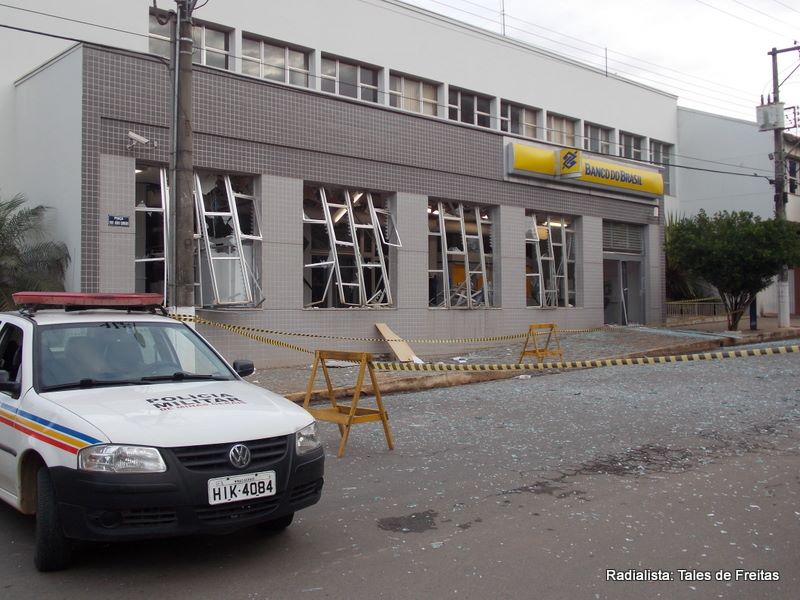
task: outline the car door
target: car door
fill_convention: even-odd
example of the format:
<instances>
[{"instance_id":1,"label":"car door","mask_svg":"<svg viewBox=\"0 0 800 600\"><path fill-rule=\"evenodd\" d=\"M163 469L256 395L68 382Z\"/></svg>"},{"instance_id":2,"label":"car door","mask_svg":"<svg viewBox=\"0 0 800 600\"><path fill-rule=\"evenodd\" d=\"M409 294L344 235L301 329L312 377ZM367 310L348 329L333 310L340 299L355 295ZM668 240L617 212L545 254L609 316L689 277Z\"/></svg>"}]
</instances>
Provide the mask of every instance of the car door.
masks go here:
<instances>
[{"instance_id":1,"label":"car door","mask_svg":"<svg viewBox=\"0 0 800 600\"><path fill-rule=\"evenodd\" d=\"M18 494L16 478L18 455L25 442L25 434L17 428L17 419L20 406L20 394L7 391L0 391L0 490L7 501L13 501ZM23 327L4 319L0 321L0 371L7 375L9 381L20 382L23 391L31 386L22 379L30 377L30 369L23 364L23 356L31 354L24 352L24 344L29 341L30 336L25 334Z\"/></svg>"}]
</instances>

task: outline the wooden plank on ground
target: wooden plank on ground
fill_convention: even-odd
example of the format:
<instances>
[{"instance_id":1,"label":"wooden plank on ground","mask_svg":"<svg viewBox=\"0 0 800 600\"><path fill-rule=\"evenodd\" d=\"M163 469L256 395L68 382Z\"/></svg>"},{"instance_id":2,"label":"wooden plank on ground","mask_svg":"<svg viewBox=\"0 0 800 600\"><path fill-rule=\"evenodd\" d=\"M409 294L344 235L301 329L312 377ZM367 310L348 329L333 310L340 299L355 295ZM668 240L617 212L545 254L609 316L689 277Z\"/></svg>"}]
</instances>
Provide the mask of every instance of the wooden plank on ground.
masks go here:
<instances>
[{"instance_id":1,"label":"wooden plank on ground","mask_svg":"<svg viewBox=\"0 0 800 600\"><path fill-rule=\"evenodd\" d=\"M387 342L397 359L402 362L408 362L421 363L423 362L413 351L409 345L390 329L388 325L384 323L376 323L375 326Z\"/></svg>"}]
</instances>

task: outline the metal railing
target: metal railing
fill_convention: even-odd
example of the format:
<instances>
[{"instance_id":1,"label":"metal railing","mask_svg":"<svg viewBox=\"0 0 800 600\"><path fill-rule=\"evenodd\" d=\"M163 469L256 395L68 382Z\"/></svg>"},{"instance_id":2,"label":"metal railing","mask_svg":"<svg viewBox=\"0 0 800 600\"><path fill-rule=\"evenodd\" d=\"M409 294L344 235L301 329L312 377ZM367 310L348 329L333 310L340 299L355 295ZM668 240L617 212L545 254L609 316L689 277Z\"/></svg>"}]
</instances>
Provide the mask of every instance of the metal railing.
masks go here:
<instances>
[{"instance_id":1,"label":"metal railing","mask_svg":"<svg viewBox=\"0 0 800 600\"><path fill-rule=\"evenodd\" d=\"M719 298L706 298L695 300L672 301L666 303L666 317L668 323L699 321L714 320L721 320L726 318L726 312L723 304Z\"/></svg>"}]
</instances>

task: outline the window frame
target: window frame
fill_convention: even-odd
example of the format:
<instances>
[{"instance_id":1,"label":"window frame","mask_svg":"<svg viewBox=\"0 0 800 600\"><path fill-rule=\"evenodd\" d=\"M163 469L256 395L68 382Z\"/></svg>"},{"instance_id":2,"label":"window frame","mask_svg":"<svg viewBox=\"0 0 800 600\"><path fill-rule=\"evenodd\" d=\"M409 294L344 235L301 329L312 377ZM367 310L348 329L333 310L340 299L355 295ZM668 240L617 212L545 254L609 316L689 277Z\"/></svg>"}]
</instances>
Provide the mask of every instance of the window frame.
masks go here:
<instances>
[{"instance_id":1,"label":"window frame","mask_svg":"<svg viewBox=\"0 0 800 600\"><path fill-rule=\"evenodd\" d=\"M492 121L491 108L493 97L488 95L478 93L452 86L448 87L448 119L475 126L487 128L492 128ZM488 107L484 110L480 110L479 101L488 102ZM472 118L467 121L466 114L471 114ZM469 111L466 111L467 105L470 104ZM453 100L455 94L455 103Z\"/></svg>"},{"instance_id":2,"label":"window frame","mask_svg":"<svg viewBox=\"0 0 800 600\"><path fill-rule=\"evenodd\" d=\"M609 155L612 153L612 143L613 129L585 121L584 126L584 149L591 152Z\"/></svg>"},{"instance_id":3,"label":"window frame","mask_svg":"<svg viewBox=\"0 0 800 600\"><path fill-rule=\"evenodd\" d=\"M526 210L525 218L529 226L525 234L525 305L530 308L571 308L577 306L577 250L576 217L560 214L551 214L540 211Z\"/></svg>"},{"instance_id":4,"label":"window frame","mask_svg":"<svg viewBox=\"0 0 800 600\"><path fill-rule=\"evenodd\" d=\"M649 152L650 162L662 168L664 191L664 195L671 195L672 185L672 164L670 157L674 150L674 145L651 139L649 145Z\"/></svg>"},{"instance_id":5,"label":"window frame","mask_svg":"<svg viewBox=\"0 0 800 600\"><path fill-rule=\"evenodd\" d=\"M392 107L430 116L438 116L438 96L439 84L390 71L389 84L389 103ZM416 96L406 90L412 85L417 87ZM426 96L426 90L434 92L432 98ZM399 82L399 89L395 89L394 82ZM410 106L412 100L416 107Z\"/></svg>"},{"instance_id":6,"label":"window frame","mask_svg":"<svg viewBox=\"0 0 800 600\"><path fill-rule=\"evenodd\" d=\"M172 60L174 52L172 48L175 30L175 20L170 11L151 7L149 12L148 31L148 52ZM153 46L153 42L164 44L165 42L169 50L166 54L155 50ZM160 28L168 27L170 31L170 37L165 36L161 33L157 33L153 31L154 25ZM158 17L169 17L167 25L161 25L158 21Z\"/></svg>"},{"instance_id":7,"label":"window frame","mask_svg":"<svg viewBox=\"0 0 800 600\"><path fill-rule=\"evenodd\" d=\"M619 134L619 156L628 159L640 161L644 160L645 141L645 137L628 132L620 131Z\"/></svg>"},{"instance_id":8,"label":"window frame","mask_svg":"<svg viewBox=\"0 0 800 600\"><path fill-rule=\"evenodd\" d=\"M494 207L490 205L481 205L429 198L428 207L428 254L429 308L462 309L490 308L494 306L494 231L492 214ZM488 239L490 251L485 248ZM459 276L464 278L460 281L455 281Z\"/></svg>"},{"instance_id":9,"label":"window frame","mask_svg":"<svg viewBox=\"0 0 800 600\"><path fill-rule=\"evenodd\" d=\"M546 125L547 129L547 141L559 145L569 147L576 147L576 132L578 123L577 119L560 114L548 112ZM571 134L567 127L568 123L571 127Z\"/></svg>"},{"instance_id":10,"label":"window frame","mask_svg":"<svg viewBox=\"0 0 800 600\"><path fill-rule=\"evenodd\" d=\"M321 91L367 102L378 103L380 94L379 86L380 74L380 68L356 62L327 55L322 55L320 73ZM356 69L356 83L343 82L347 85L355 87L357 95L353 96L342 92L343 83L341 79L342 66L352 67ZM374 74L375 83L365 83L363 75L365 71ZM334 75L325 73L326 62L334 64ZM333 82L333 89L325 89L327 82ZM365 90L370 95L374 94L374 98L366 97Z\"/></svg>"},{"instance_id":11,"label":"window frame","mask_svg":"<svg viewBox=\"0 0 800 600\"><path fill-rule=\"evenodd\" d=\"M384 196L364 190L307 185L304 190L303 205L303 240L304 244L303 283L309 290L307 302L304 288L304 308L369 308L390 307L394 305L391 286L392 256L391 248L402 247L390 199ZM323 288L320 294L315 295L315 272L322 272Z\"/></svg>"},{"instance_id":12,"label":"window frame","mask_svg":"<svg viewBox=\"0 0 800 600\"><path fill-rule=\"evenodd\" d=\"M261 287L261 221L259 213L260 207L255 194L255 177L234 175L212 171L194 171L195 228L195 234L198 277L195 284L199 287L199 306L206 305L204 280L203 273L207 273L210 278L210 287L214 306L259 306L265 298ZM207 194L203 194L202 182L209 178L215 178L223 183L227 209L207 209L205 205L206 196L219 186L212 187ZM232 244L228 244L228 256L221 253L216 242L213 250L208 230L209 217L214 224L216 218L232 229L224 238L232 237ZM255 221L258 234L243 234L238 210L237 199L247 199L253 202ZM229 286L234 290L240 281L242 288L236 292L243 294L244 298L236 299L231 295L227 298L222 297L222 278L226 273L232 276L238 273L239 281L230 281ZM234 190L232 178L250 178L253 194L248 194ZM218 267L226 263L236 263L233 267L236 271L221 271ZM235 247L235 255L229 251Z\"/></svg>"},{"instance_id":13,"label":"window frame","mask_svg":"<svg viewBox=\"0 0 800 600\"><path fill-rule=\"evenodd\" d=\"M228 28L196 20L192 22L193 44L193 53L192 62L194 64L227 70L231 70L233 63L233 57L231 49L231 37L232 31ZM221 49L208 45L207 40L209 30L223 35L225 40L224 49ZM225 66L223 67L213 64L209 64L208 59L209 53L214 56L220 56L224 57ZM194 36L199 33L199 45ZM199 60L194 60L199 51Z\"/></svg>"},{"instance_id":14,"label":"window frame","mask_svg":"<svg viewBox=\"0 0 800 600\"><path fill-rule=\"evenodd\" d=\"M135 221L134 244L134 292L153 292L147 273L148 268L160 264L163 276L161 291L162 295L166 300L167 294L167 268L171 261L170 242L168 229L169 225L169 193L170 193L167 169L163 167L157 167L142 165L143 169L158 169L159 175L159 206L147 206L146 202L140 205L137 198L138 192L134 198L134 217ZM160 215L161 221L163 250L161 256L137 256L137 246L140 240L145 240L144 248L146 251L146 231L140 231L140 215L144 216L143 227L147 226L147 214ZM145 285L140 285L138 274L140 267L146 271L141 281Z\"/></svg>"},{"instance_id":15,"label":"window frame","mask_svg":"<svg viewBox=\"0 0 800 600\"><path fill-rule=\"evenodd\" d=\"M242 33L241 57L243 74L298 87L308 88L311 80L310 66L311 62L311 53L308 49L261 37L251 34ZM282 65L274 65L267 62L266 55L267 47L283 50ZM249 42L258 43L258 59L245 54L245 45ZM291 53L301 54L305 62L305 68L300 68L292 65ZM245 64L258 65L258 75L245 72ZM266 72L267 68L279 69L282 74L281 78L269 76ZM305 83L292 82L293 74L298 74L304 79Z\"/></svg>"},{"instance_id":16,"label":"window frame","mask_svg":"<svg viewBox=\"0 0 800 600\"><path fill-rule=\"evenodd\" d=\"M518 135L532 139L537 139L539 136L539 125L541 110L535 108L501 99L500 122L500 127L501 131ZM520 111L520 117L518 117L515 129L514 109Z\"/></svg>"}]
</instances>

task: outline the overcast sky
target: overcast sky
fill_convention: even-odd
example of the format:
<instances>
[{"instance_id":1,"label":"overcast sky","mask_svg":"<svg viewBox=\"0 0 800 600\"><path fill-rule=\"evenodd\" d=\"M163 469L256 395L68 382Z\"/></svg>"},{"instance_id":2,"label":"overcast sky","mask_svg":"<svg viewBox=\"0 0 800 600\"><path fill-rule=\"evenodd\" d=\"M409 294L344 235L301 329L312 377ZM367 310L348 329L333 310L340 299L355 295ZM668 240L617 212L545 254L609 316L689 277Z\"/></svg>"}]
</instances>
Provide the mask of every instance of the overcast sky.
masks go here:
<instances>
[{"instance_id":1,"label":"overcast sky","mask_svg":"<svg viewBox=\"0 0 800 600\"><path fill-rule=\"evenodd\" d=\"M800 43L800 0L570 0L563 2L548 0L404 0L409 3L500 33L502 29L501 5L505 3L505 34L559 53L677 95L681 106L755 121L755 107L772 89L772 62L768 52L773 48L790 48ZM800 53L795 51L779 54L780 98L788 107L800 105L800 67Z\"/></svg>"}]
</instances>

